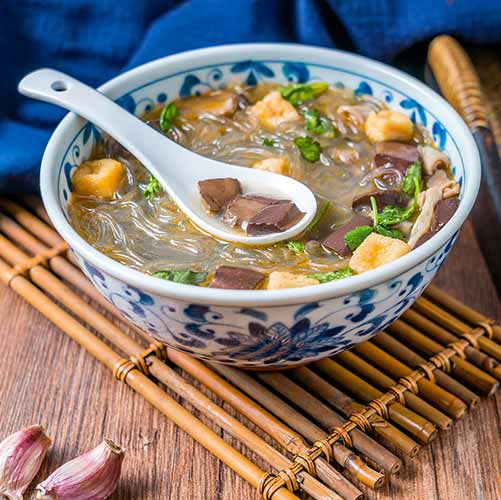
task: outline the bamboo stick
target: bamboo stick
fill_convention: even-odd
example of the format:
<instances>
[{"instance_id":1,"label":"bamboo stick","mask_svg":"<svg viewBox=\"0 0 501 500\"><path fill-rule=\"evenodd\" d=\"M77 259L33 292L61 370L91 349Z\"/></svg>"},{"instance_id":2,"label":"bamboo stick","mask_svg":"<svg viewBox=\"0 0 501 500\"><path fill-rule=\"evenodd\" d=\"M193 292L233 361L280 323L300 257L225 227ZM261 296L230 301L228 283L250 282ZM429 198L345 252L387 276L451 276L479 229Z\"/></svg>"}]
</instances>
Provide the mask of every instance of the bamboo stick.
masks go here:
<instances>
[{"instance_id":1,"label":"bamboo stick","mask_svg":"<svg viewBox=\"0 0 501 500\"><path fill-rule=\"evenodd\" d=\"M460 316L466 321L471 324L475 324L483 322L485 323L489 323L490 319L479 312L473 309L440 289L434 285L429 285L425 291L425 295L431 298L435 302L455 313L456 315ZM491 326L494 338L501 344L501 325L494 323Z\"/></svg>"},{"instance_id":2,"label":"bamboo stick","mask_svg":"<svg viewBox=\"0 0 501 500\"><path fill-rule=\"evenodd\" d=\"M286 469L293 463L237 420L231 416L181 377L180 375L156 358L152 357L150 371L153 376L173 390L181 397L215 422L220 427L225 430L277 469ZM302 472L298 475L301 479L301 488L315 499L347 500L349 499L358 500L362 498L362 493L355 488L342 488L332 491L306 472Z\"/></svg>"},{"instance_id":3,"label":"bamboo stick","mask_svg":"<svg viewBox=\"0 0 501 500\"><path fill-rule=\"evenodd\" d=\"M367 381L382 389L387 390L397 385L397 381L388 376L352 352L346 351L336 355L336 361L340 361L345 367L355 371ZM427 420L438 426L442 430L449 430L453 422L449 417L427 403L418 396L410 391L404 391L403 396L406 407L420 415Z\"/></svg>"},{"instance_id":4,"label":"bamboo stick","mask_svg":"<svg viewBox=\"0 0 501 500\"><path fill-rule=\"evenodd\" d=\"M422 379L416 382L419 390L419 395L443 411L452 418L457 419L465 415L467 407L463 401L444 389L426 379ZM397 379L408 376L413 370L400 361L369 341L357 345L352 351L370 361L379 368Z\"/></svg>"},{"instance_id":5,"label":"bamboo stick","mask_svg":"<svg viewBox=\"0 0 501 500\"><path fill-rule=\"evenodd\" d=\"M23 197L23 203L35 213L39 218L50 226L53 226L50 220L42 202L41 201L40 197L34 194L30 194Z\"/></svg>"},{"instance_id":6,"label":"bamboo stick","mask_svg":"<svg viewBox=\"0 0 501 500\"><path fill-rule=\"evenodd\" d=\"M412 350L402 343L385 332L380 332L370 340L375 344L407 365L415 369L420 365L424 364L427 360ZM435 369L433 372L433 376L437 384L464 401L471 409L475 407L479 404L480 400L479 396L441 370Z\"/></svg>"},{"instance_id":7,"label":"bamboo stick","mask_svg":"<svg viewBox=\"0 0 501 500\"><path fill-rule=\"evenodd\" d=\"M176 424L232 469L256 488L266 473L237 451L164 392L145 376L137 370L131 370L127 376L127 384L131 387ZM45 294L21 275L10 278L10 267L0 260L0 274L4 283L9 284L11 288L91 354L94 357L112 371L122 359L120 355L95 336L75 319L50 300ZM282 486L272 497L283 500L292 500L297 497Z\"/></svg>"},{"instance_id":8,"label":"bamboo stick","mask_svg":"<svg viewBox=\"0 0 501 500\"><path fill-rule=\"evenodd\" d=\"M413 324L422 331L426 331L427 335L431 337L441 344L446 345L459 339L460 338L438 324L434 322L418 312L413 310L409 310L401 317L406 321ZM464 351L467 359L493 377L501 381L501 364L494 359L478 349L468 344Z\"/></svg>"},{"instance_id":9,"label":"bamboo stick","mask_svg":"<svg viewBox=\"0 0 501 500\"><path fill-rule=\"evenodd\" d=\"M352 373L344 367L332 359L324 359L313 363L314 367L319 370L322 374L338 383L365 403L368 403L383 396L382 392ZM400 426L423 442L427 443L436 437L437 431L435 425L411 411L399 403L394 400L387 405L388 413L388 417Z\"/></svg>"},{"instance_id":10,"label":"bamboo stick","mask_svg":"<svg viewBox=\"0 0 501 500\"><path fill-rule=\"evenodd\" d=\"M267 411L216 374L201 362L178 351L168 348L168 359L188 373L237 410L269 435L291 453L296 454L307 452L308 447L301 435L292 430ZM351 491L360 493L358 489L336 470L332 467L322 458L318 458L315 462L318 477L338 492L345 490L345 496ZM317 428L318 439L325 437L324 433ZM314 438L311 442L318 440Z\"/></svg>"},{"instance_id":11,"label":"bamboo stick","mask_svg":"<svg viewBox=\"0 0 501 500\"><path fill-rule=\"evenodd\" d=\"M415 309L424 314L449 330L460 336L467 334L472 332L472 328L457 318L453 316L439 306L434 304L424 297L419 297L414 304ZM476 341L480 349L498 361L501 361L501 345L498 344L484 335L477 337ZM477 327L481 332L484 328Z\"/></svg>"},{"instance_id":12,"label":"bamboo stick","mask_svg":"<svg viewBox=\"0 0 501 500\"><path fill-rule=\"evenodd\" d=\"M210 363L211 368L247 394L276 416L302 435L311 443L325 437L325 432L262 385L245 373L225 365ZM386 471L393 474L401 468L401 460L388 450L360 430L356 429L350 433L354 447L373 462L380 465ZM336 420L336 426L340 426L344 423L344 419Z\"/></svg>"},{"instance_id":13,"label":"bamboo stick","mask_svg":"<svg viewBox=\"0 0 501 500\"><path fill-rule=\"evenodd\" d=\"M467 361L462 359L458 355L454 355L451 359L452 363L452 372L459 378L479 392L484 395L490 395L494 393L498 386L498 382L492 377ZM405 343L410 344L430 356L437 354L443 349L443 346L426 336L416 329L402 320L397 320L386 328L388 332L396 336Z\"/></svg>"},{"instance_id":14,"label":"bamboo stick","mask_svg":"<svg viewBox=\"0 0 501 500\"><path fill-rule=\"evenodd\" d=\"M287 372L287 375L292 377L296 382L310 391L316 394L340 411L349 416L360 411L363 406L326 381L307 367L298 367ZM408 436L378 415L374 414L368 419L374 432L408 455L412 457L416 456L420 449L420 445L414 441Z\"/></svg>"},{"instance_id":15,"label":"bamboo stick","mask_svg":"<svg viewBox=\"0 0 501 500\"><path fill-rule=\"evenodd\" d=\"M83 300L74 294L55 279L51 279L51 275L43 267L37 266L41 269L33 268L30 272L36 283L42 282L45 287L55 298L68 306L76 314L113 342L118 344L125 351L137 355L137 346L131 338L126 335L117 327L103 316L98 313ZM337 477L330 471L325 471L329 467L327 463L324 468L320 467L326 480L335 480L332 487L344 488L342 493L344 498L358 498L362 493L352 485L342 476ZM365 467L358 457L352 457L348 460L345 452L344 464L350 468L362 482L372 487L377 482L367 472ZM10 242L0 235L0 249L8 253L14 263L22 263L26 258L23 252L13 246ZM66 261L60 257L52 258L61 266ZM80 279L88 281L81 273L71 266L80 275ZM39 243L38 250L43 251L46 247ZM25 230L18 227L17 231L21 233ZM24 235L25 242L29 239ZM94 286L92 289L95 293Z\"/></svg>"}]
</instances>

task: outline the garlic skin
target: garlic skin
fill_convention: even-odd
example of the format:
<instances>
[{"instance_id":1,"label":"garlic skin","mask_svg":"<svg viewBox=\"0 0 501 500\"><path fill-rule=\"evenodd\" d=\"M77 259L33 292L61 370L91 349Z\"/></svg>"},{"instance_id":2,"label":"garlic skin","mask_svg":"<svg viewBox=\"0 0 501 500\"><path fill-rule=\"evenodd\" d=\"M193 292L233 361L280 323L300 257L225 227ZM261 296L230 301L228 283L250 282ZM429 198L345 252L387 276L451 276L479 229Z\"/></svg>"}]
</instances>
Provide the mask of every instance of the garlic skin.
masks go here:
<instances>
[{"instance_id":1,"label":"garlic skin","mask_svg":"<svg viewBox=\"0 0 501 500\"><path fill-rule=\"evenodd\" d=\"M0 498L5 497L11 500L18 500L23 498L23 494L31 482L38 472L48 450L51 444L50 438L46 435L43 427L39 425L35 425L10 435L0 443Z\"/></svg>"},{"instance_id":2,"label":"garlic skin","mask_svg":"<svg viewBox=\"0 0 501 500\"><path fill-rule=\"evenodd\" d=\"M52 500L103 500L109 497L117 486L121 471L121 467L125 450L106 438L101 444L92 450L68 462L55 471L44 481L37 486L37 499Z\"/></svg>"}]
</instances>

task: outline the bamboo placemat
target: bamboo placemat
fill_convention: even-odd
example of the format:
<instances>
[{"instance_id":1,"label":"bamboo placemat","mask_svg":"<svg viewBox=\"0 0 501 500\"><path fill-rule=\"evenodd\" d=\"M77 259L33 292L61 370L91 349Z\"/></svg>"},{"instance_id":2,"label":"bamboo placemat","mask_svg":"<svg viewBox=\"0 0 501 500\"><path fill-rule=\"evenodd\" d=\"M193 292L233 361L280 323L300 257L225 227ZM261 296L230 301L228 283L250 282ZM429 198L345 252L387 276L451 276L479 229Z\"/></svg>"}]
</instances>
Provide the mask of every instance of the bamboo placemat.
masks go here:
<instances>
[{"instance_id":1,"label":"bamboo placemat","mask_svg":"<svg viewBox=\"0 0 501 500\"><path fill-rule=\"evenodd\" d=\"M140 330L123 321L120 315L98 292L74 264L65 244L52 228L39 201L31 197L20 204L0 197L0 279L9 286L112 371L115 377L128 385L257 489L264 498L282 499L295 498L303 492L316 499L359 499L371 488L378 488L402 467L401 455L413 457L441 431L446 430L498 388L501 375L501 326L431 285L413 307L385 331L349 351L307 366L281 372L243 372L228 366L204 363L157 343ZM269 471L264 471L211 430L160 386L157 381L260 456L269 466ZM271 444L232 416L193 385L195 379L221 400L227 403L271 438Z\"/></svg>"}]
</instances>

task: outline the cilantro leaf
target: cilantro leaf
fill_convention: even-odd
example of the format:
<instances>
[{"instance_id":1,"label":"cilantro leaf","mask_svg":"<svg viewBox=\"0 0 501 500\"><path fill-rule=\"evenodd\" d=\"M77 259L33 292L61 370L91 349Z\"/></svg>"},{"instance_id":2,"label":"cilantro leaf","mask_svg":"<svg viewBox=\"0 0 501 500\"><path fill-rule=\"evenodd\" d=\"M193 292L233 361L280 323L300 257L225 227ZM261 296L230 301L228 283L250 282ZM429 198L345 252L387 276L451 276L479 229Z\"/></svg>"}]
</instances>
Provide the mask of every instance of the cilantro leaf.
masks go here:
<instances>
[{"instance_id":1,"label":"cilantro leaf","mask_svg":"<svg viewBox=\"0 0 501 500\"><path fill-rule=\"evenodd\" d=\"M306 130L311 132L317 135L321 135L325 137L331 138L335 138L335 130L330 120L326 118L321 116L319 110L315 109L311 109L303 111L303 115L305 119L306 126Z\"/></svg>"},{"instance_id":2,"label":"cilantro leaf","mask_svg":"<svg viewBox=\"0 0 501 500\"><path fill-rule=\"evenodd\" d=\"M179 110L174 102L171 102L164 107L161 113L159 123L161 128L163 132L166 132L172 127L174 119L179 115Z\"/></svg>"},{"instance_id":3,"label":"cilantro leaf","mask_svg":"<svg viewBox=\"0 0 501 500\"><path fill-rule=\"evenodd\" d=\"M421 162L417 161L409 166L406 171L404 179L402 185L402 190L411 197L414 193L415 189L415 178L421 190L422 182L422 171Z\"/></svg>"},{"instance_id":4,"label":"cilantro leaf","mask_svg":"<svg viewBox=\"0 0 501 500\"><path fill-rule=\"evenodd\" d=\"M379 225L378 225L376 226L375 227L375 231L379 234L388 237L403 240L403 235L401 231L397 229L393 228L387 228L383 226Z\"/></svg>"},{"instance_id":5,"label":"cilantro leaf","mask_svg":"<svg viewBox=\"0 0 501 500\"><path fill-rule=\"evenodd\" d=\"M344 239L346 245L352 253L358 248L358 247L368 236L374 232L374 227L366 225L362 225L357 227L350 231L345 234Z\"/></svg>"},{"instance_id":6,"label":"cilantro leaf","mask_svg":"<svg viewBox=\"0 0 501 500\"><path fill-rule=\"evenodd\" d=\"M144 191L143 196L147 199L151 199L158 195L159 195L162 190L161 184L159 182L154 176L150 176L150 180Z\"/></svg>"},{"instance_id":7,"label":"cilantro leaf","mask_svg":"<svg viewBox=\"0 0 501 500\"><path fill-rule=\"evenodd\" d=\"M314 163L319 160L321 152L321 148L319 143L311 138L312 137L304 136L303 137L299 137L293 140L295 144L298 148L302 156L305 160L309 162Z\"/></svg>"},{"instance_id":8,"label":"cilantro leaf","mask_svg":"<svg viewBox=\"0 0 501 500\"><path fill-rule=\"evenodd\" d=\"M315 216L307 227L304 232L307 233L311 232L320 222L323 217L324 217L331 205L331 201L324 201L324 202L320 208L317 212Z\"/></svg>"},{"instance_id":9,"label":"cilantro leaf","mask_svg":"<svg viewBox=\"0 0 501 500\"><path fill-rule=\"evenodd\" d=\"M410 218L415 213L418 208L418 196L421 191L418 176L412 176L414 187L413 192L414 196L413 200L408 207L396 207L388 204L378 216L379 220L378 221L379 225L384 226L389 226L397 224Z\"/></svg>"},{"instance_id":10,"label":"cilantro leaf","mask_svg":"<svg viewBox=\"0 0 501 500\"><path fill-rule=\"evenodd\" d=\"M407 207L398 207L390 205L387 205L379 215L379 224L383 226L389 226L397 224L406 220L410 218L413 214L415 210L414 202Z\"/></svg>"},{"instance_id":11,"label":"cilantro leaf","mask_svg":"<svg viewBox=\"0 0 501 500\"><path fill-rule=\"evenodd\" d=\"M308 84L292 84L285 87L282 86L277 89L284 99L285 99L295 106L305 101L310 100L320 95L328 89L328 84L324 82L315 82Z\"/></svg>"},{"instance_id":12,"label":"cilantro leaf","mask_svg":"<svg viewBox=\"0 0 501 500\"><path fill-rule=\"evenodd\" d=\"M305 244L301 242L293 240L291 240L286 243L286 247L291 251L297 254L304 254Z\"/></svg>"},{"instance_id":13,"label":"cilantro leaf","mask_svg":"<svg viewBox=\"0 0 501 500\"><path fill-rule=\"evenodd\" d=\"M348 277L354 274L352 269L348 268L340 269L326 273L321 273L308 275L309 278L315 279L322 283L340 279Z\"/></svg>"},{"instance_id":14,"label":"cilantro leaf","mask_svg":"<svg viewBox=\"0 0 501 500\"><path fill-rule=\"evenodd\" d=\"M199 272L188 270L164 270L153 273L153 276L163 279L179 283L197 285L205 280L207 276L207 272Z\"/></svg>"},{"instance_id":15,"label":"cilantro leaf","mask_svg":"<svg viewBox=\"0 0 501 500\"><path fill-rule=\"evenodd\" d=\"M262 144L265 146L269 147L273 147L276 145L276 141L267 137L264 137L262 141Z\"/></svg>"}]
</instances>

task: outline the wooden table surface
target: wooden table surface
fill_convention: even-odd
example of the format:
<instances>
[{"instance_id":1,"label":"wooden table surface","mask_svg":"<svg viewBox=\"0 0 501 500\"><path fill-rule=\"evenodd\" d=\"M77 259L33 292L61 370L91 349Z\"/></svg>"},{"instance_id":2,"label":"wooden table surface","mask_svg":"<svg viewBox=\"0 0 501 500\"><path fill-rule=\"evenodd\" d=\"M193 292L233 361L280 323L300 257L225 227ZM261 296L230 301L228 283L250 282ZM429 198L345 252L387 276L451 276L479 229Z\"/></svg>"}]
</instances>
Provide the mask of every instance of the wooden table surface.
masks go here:
<instances>
[{"instance_id":1,"label":"wooden table surface","mask_svg":"<svg viewBox=\"0 0 501 500\"><path fill-rule=\"evenodd\" d=\"M44 463L36 482L41 480L58 465L96 445L106 435L125 446L128 450L119 487L112 499L240 500L258 498L253 488L217 460L125 385L114 380L105 368L9 289L0 284L0 439L14 431L34 423L43 423L54 442L50 455ZM492 500L501 498L501 396L499 392L457 423L450 432L443 433L414 460L406 459L404 470L376 493L369 490L367 497L371 499L466 500ZM450 293L492 317L501 318L501 306L477 244L472 226L467 222L457 243L435 282ZM223 432L217 431L238 448L243 449ZM264 463L251 454L252 459L264 468ZM26 498L34 498L31 489Z\"/></svg>"}]
</instances>

